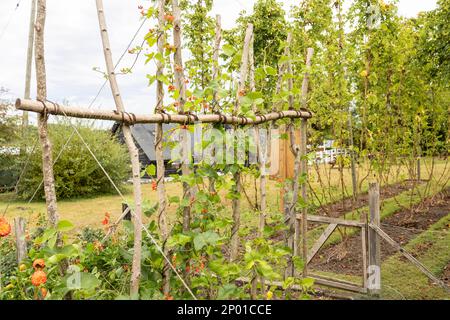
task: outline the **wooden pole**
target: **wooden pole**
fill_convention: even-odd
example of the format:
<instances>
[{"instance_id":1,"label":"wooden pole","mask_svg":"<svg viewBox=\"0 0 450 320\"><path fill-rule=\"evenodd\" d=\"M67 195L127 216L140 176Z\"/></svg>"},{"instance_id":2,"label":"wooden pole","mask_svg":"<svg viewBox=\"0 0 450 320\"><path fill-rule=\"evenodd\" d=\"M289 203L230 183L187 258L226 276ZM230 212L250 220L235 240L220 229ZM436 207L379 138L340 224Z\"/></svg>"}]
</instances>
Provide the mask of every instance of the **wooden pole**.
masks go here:
<instances>
[{"instance_id":1,"label":"wooden pole","mask_svg":"<svg viewBox=\"0 0 450 320\"><path fill-rule=\"evenodd\" d=\"M135 208L135 216L133 220L134 224L134 246L130 292L131 296L137 296L139 292L139 286L141 271L142 229L141 225L142 221L142 197L140 179L140 166L137 148L134 143L130 127L128 124L123 124L123 130L124 138L130 154L132 169L134 194ZM97 9L105 60L111 91L113 95L117 111L124 113L125 109L116 79L110 43L108 34L103 4L103 0L96 0Z\"/></svg>"},{"instance_id":2,"label":"wooden pole","mask_svg":"<svg viewBox=\"0 0 450 320\"><path fill-rule=\"evenodd\" d=\"M289 217L289 230L288 245L293 251L293 256L299 256L300 240L300 233L306 237L306 232L307 218L306 220L307 211L306 207L302 208L302 217L301 223L296 219L295 208L298 202L300 190L300 177L306 176L307 172L307 163L305 158L307 153L306 146L306 136L307 124L306 120L301 122L300 139L300 144L296 143L294 127L291 125L289 130L290 134L291 150L295 157L294 168L294 173L292 191L293 189L291 202L288 206L286 216ZM301 107L307 109L307 100L309 81L309 70L311 66L314 50L308 47L306 61L306 70L302 85L302 94ZM307 201L306 181L301 183L301 194L305 205ZM294 270L293 260L291 259L286 272L286 276L293 276ZM289 109L294 109L294 97L292 93L289 98ZM304 238L303 256L306 262L307 256L306 242ZM292 75L292 67L291 62L287 62L287 72ZM288 81L288 87L291 92L293 88L293 82L290 78ZM287 42L291 43L293 34L289 33ZM289 47L286 47L286 54L289 58L290 52ZM306 277L306 269L307 263L305 263L304 275ZM302 226L302 232L300 231Z\"/></svg>"},{"instance_id":3,"label":"wooden pole","mask_svg":"<svg viewBox=\"0 0 450 320\"><path fill-rule=\"evenodd\" d=\"M21 217L18 217L14 219L15 237L16 241L17 261L19 265L23 260L27 258L27 245L25 237L26 235L26 223L25 219Z\"/></svg>"},{"instance_id":4,"label":"wooden pole","mask_svg":"<svg viewBox=\"0 0 450 320\"><path fill-rule=\"evenodd\" d=\"M165 176L165 167L163 149L163 127L162 123L156 124L155 145L155 153L157 165L157 188L159 205L158 209L159 227L162 235L163 245L164 243L163 251L166 256L168 256L169 252L165 244L166 244L169 234L166 208L167 204L166 191L164 178ZM165 10L164 8L165 0L158 0L158 29L159 35L157 43L158 53L164 56L164 47L166 40L164 20ZM164 85L162 81L158 79L156 88L157 104L155 110L156 113L160 113L164 111ZM164 258L162 274L163 280L163 294L168 295L170 291L170 266ZM157 78L164 74L164 66L161 61L157 60L156 64L157 68L156 74Z\"/></svg>"},{"instance_id":5,"label":"wooden pole","mask_svg":"<svg viewBox=\"0 0 450 320\"><path fill-rule=\"evenodd\" d=\"M222 39L222 35L221 16L216 14L215 42L213 54L212 78L213 81L217 81L219 76L219 69L220 71L219 60L220 48ZM216 103L217 101L217 91L215 90L213 94L213 102Z\"/></svg>"},{"instance_id":6,"label":"wooden pole","mask_svg":"<svg viewBox=\"0 0 450 320\"><path fill-rule=\"evenodd\" d=\"M290 149L294 157L294 171L292 189L292 198L290 203L286 207L285 217L288 219L287 241L287 245L292 251L292 256L289 260L286 270L285 277L292 277L294 274L294 268L293 257L298 255L297 235L299 232L296 227L298 224L295 215L295 208L298 202L299 188L300 158L300 147L296 144L295 137L295 131L293 123L289 126L290 142ZM288 76L290 75L288 79L288 91L290 92L288 100L288 106L290 110L294 110L294 94L292 93L293 87L293 80L291 76L293 75L292 63L289 60L286 64ZM287 38L287 45L285 49L285 57L291 57L290 46L292 42L292 32L289 32Z\"/></svg>"},{"instance_id":7,"label":"wooden pole","mask_svg":"<svg viewBox=\"0 0 450 320\"><path fill-rule=\"evenodd\" d=\"M174 72L175 86L179 93L177 100L179 113L183 113L186 100L186 87L182 55L182 30L181 11L177 0L172 0L172 9L174 17L173 26L173 31L174 45L175 49L173 62L174 64ZM188 176L192 174L192 170L190 168L190 164L192 160L191 145L189 138L188 129L184 128L181 131L182 151L182 160L181 167L183 176ZM191 212L190 206L185 206L183 209L183 232L187 232L190 230ZM194 188L190 186L187 182L183 182L183 188L184 198L192 199L195 195Z\"/></svg>"},{"instance_id":8,"label":"wooden pole","mask_svg":"<svg viewBox=\"0 0 450 320\"><path fill-rule=\"evenodd\" d=\"M358 192L357 173L354 146L354 137L353 132L352 115L349 107L348 116L348 123L349 137L351 149L350 153L351 163L352 188L352 190L353 200L356 201L357 196Z\"/></svg>"},{"instance_id":9,"label":"wooden pole","mask_svg":"<svg viewBox=\"0 0 450 320\"><path fill-rule=\"evenodd\" d=\"M232 201L232 209L233 223L231 233L230 261L235 261L238 255L239 241L240 217L241 214L240 209L240 199L239 197L242 191L241 173L239 168L233 175L233 179L235 183L235 191L236 195ZM243 93L244 93L248 74L249 53L251 40L253 35L253 24L248 24L245 37L241 65L240 76L237 91L236 103L234 112L237 116L240 111L240 105ZM237 138L234 142L238 143Z\"/></svg>"},{"instance_id":10,"label":"wooden pole","mask_svg":"<svg viewBox=\"0 0 450 320\"><path fill-rule=\"evenodd\" d=\"M368 267L370 271L369 274L370 281L368 281L368 285L369 293L373 295L379 295L381 287L381 261L380 240L376 232L373 228L369 228L368 233L368 252L369 258ZM380 225L380 198L379 183L369 183L369 205L370 223L379 227Z\"/></svg>"},{"instance_id":11,"label":"wooden pole","mask_svg":"<svg viewBox=\"0 0 450 320\"><path fill-rule=\"evenodd\" d=\"M29 24L28 45L27 53L26 70L25 84L25 88L24 99L30 99L31 93L31 80L32 66L33 54L34 36L34 32L36 16L36 0L32 0L31 5L30 20ZM22 120L23 131L28 127L29 121L28 111L23 111Z\"/></svg>"},{"instance_id":12,"label":"wooden pole","mask_svg":"<svg viewBox=\"0 0 450 320\"><path fill-rule=\"evenodd\" d=\"M48 116L45 112L38 115L38 125L39 137L42 148L43 176L43 180L45 196L47 208L48 218L52 226L54 227L58 224L59 218L57 207L57 203L53 168L52 147L48 133ZM42 101L46 101L47 97L46 72L45 61L44 38L44 33L46 17L46 0L38 0L37 14L35 28L36 33L35 50L36 75L37 81L37 100Z\"/></svg>"},{"instance_id":13,"label":"wooden pole","mask_svg":"<svg viewBox=\"0 0 450 320\"><path fill-rule=\"evenodd\" d=\"M219 59L220 49L222 37L221 16L217 14L216 18L215 41L213 56L212 80L217 82L219 75ZM215 179L211 177L209 179L209 193L216 193ZM217 90L214 90L213 95L213 101L212 110L216 112L216 104L218 103L218 99ZM216 153L214 148L211 156L215 157ZM214 126L210 125L211 130ZM211 163L214 165L215 162Z\"/></svg>"},{"instance_id":14,"label":"wooden pole","mask_svg":"<svg viewBox=\"0 0 450 320\"><path fill-rule=\"evenodd\" d=\"M302 223L301 227L302 231L302 251L304 259L308 258L307 257L307 207L306 205L308 200L307 195L307 175L308 171L307 164L308 166L307 157L307 120L302 118L301 122L301 126L300 130L301 134L300 150L301 158L301 165L300 172L301 176L306 177L301 186L301 192L304 205L302 209ZM309 80L309 71L311 64L312 57L314 53L314 49L308 47L307 52L307 57L306 62L307 70L305 74L302 86L302 94L301 105L304 110L307 108L307 99ZM307 275L307 265L305 262L303 272L303 276L306 277Z\"/></svg>"},{"instance_id":15,"label":"wooden pole","mask_svg":"<svg viewBox=\"0 0 450 320\"><path fill-rule=\"evenodd\" d=\"M247 117L223 114L202 114L198 115L160 114L160 113L144 115L140 115L124 112L100 110L96 110L85 108L66 106L57 104L50 102L46 102L46 109L41 102L29 100L17 99L15 104L16 110L27 110L32 112L41 113L47 112L47 114L58 115L84 119L93 119L114 121L132 125L132 124L151 123L166 123L189 124L193 124L197 122L236 125L253 125L266 123L276 121L282 119L298 119L303 118L308 119L314 115L309 111L303 110L299 111L295 110L291 110L272 112L262 115L257 115L253 117Z\"/></svg>"}]
</instances>

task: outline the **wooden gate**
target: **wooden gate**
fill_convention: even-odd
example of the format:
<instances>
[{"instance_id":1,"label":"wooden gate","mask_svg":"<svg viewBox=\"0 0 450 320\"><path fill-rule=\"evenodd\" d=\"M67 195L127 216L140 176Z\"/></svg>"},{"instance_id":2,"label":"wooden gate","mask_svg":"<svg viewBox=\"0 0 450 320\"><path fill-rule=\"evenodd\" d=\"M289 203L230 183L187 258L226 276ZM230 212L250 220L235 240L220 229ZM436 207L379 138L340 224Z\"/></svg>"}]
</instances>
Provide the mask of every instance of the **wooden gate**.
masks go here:
<instances>
[{"instance_id":1,"label":"wooden gate","mask_svg":"<svg viewBox=\"0 0 450 320\"><path fill-rule=\"evenodd\" d=\"M353 220L346 220L321 216L307 215L307 221L310 222L328 225L320 236L309 250L305 260L307 273L308 277L313 278L318 285L323 285L349 291L361 293L368 293L368 287L367 282L368 277L367 272L367 254L368 250L367 246L368 230L367 223ZM333 233L339 226L358 228L360 229L360 233L362 253L362 259L361 263L363 272L362 273L362 279L361 283L354 283L338 279L329 278L315 274L308 268L308 265L319 252L320 250ZM297 219L301 220L302 216L297 214Z\"/></svg>"}]
</instances>

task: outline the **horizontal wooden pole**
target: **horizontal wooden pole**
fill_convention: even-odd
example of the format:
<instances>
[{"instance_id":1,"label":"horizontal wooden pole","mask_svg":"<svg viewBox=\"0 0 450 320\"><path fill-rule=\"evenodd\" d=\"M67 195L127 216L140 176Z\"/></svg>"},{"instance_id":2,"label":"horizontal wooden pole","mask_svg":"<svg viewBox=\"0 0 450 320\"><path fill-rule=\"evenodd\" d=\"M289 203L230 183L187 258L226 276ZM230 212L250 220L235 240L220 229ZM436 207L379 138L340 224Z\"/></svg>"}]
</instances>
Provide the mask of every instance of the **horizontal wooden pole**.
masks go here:
<instances>
[{"instance_id":1,"label":"horizontal wooden pole","mask_svg":"<svg viewBox=\"0 0 450 320\"><path fill-rule=\"evenodd\" d=\"M360 228L365 226L365 223L354 220L347 220L341 219L322 216L311 215L307 215L307 220L310 222L322 223L333 224L341 225L351 227L358 227ZM301 214L297 214L297 219L299 220L303 219Z\"/></svg>"},{"instance_id":2,"label":"horizontal wooden pole","mask_svg":"<svg viewBox=\"0 0 450 320\"><path fill-rule=\"evenodd\" d=\"M312 113L308 111L300 111L290 110L270 113L263 115L258 115L254 117L240 117L228 115L214 114L204 114L196 116L192 115L168 114L135 115L131 113L121 113L116 111L94 110L85 108L65 106L50 102L43 103L39 101L21 99L17 99L15 105L18 110L40 113L44 113L46 108L46 113L54 115L59 115L71 117L89 119L107 120L120 122L124 122L129 124L148 123L167 123L192 124L197 122L208 123L217 123L243 125L259 124L272 121L288 118L292 119L299 118L307 119L312 117Z\"/></svg>"},{"instance_id":3,"label":"horizontal wooden pole","mask_svg":"<svg viewBox=\"0 0 450 320\"><path fill-rule=\"evenodd\" d=\"M360 293L367 293L367 289L365 288L349 282L320 276L311 274L308 274L308 277L314 279L316 285L323 285L329 287L335 288L348 291Z\"/></svg>"}]
</instances>

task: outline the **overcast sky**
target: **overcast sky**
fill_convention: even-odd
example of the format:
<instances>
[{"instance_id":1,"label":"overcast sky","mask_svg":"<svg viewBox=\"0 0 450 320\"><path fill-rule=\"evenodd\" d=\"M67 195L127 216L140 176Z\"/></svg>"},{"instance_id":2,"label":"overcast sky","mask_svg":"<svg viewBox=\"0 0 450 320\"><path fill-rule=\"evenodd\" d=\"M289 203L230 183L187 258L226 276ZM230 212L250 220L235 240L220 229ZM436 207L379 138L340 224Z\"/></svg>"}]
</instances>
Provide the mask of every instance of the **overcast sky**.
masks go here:
<instances>
[{"instance_id":1,"label":"overcast sky","mask_svg":"<svg viewBox=\"0 0 450 320\"><path fill-rule=\"evenodd\" d=\"M73 105L87 106L97 92L103 81L102 75L92 70L93 66L105 69L94 0L71 1L67 0L47 0L46 49L46 56L48 91L48 99L56 101L68 100ZM28 24L31 0L21 0L19 7L15 10L18 0L0 0L0 86L9 89L11 98L23 96L24 86ZM151 2L144 0L104 0L105 10L114 58L116 62L140 24L140 15L137 7L141 4L148 6ZM153 73L155 69L139 60L133 74L118 77L119 84L128 111L137 113L152 112L155 100L154 89L147 86L146 74ZM251 13L254 0L214 0L214 8L212 14L221 14L224 29L232 27L240 11L245 9ZM409 17L414 16L419 12L433 9L436 5L436 0L399 0L399 14ZM96 101L93 107L111 110L114 106L108 86ZM134 56L127 54L123 60L119 68L130 66ZM282 1L287 8L298 1L286 0ZM33 74L32 89L32 97L35 97L35 83ZM139 34L135 46L144 39ZM142 31L148 30L151 26L149 22Z\"/></svg>"}]
</instances>

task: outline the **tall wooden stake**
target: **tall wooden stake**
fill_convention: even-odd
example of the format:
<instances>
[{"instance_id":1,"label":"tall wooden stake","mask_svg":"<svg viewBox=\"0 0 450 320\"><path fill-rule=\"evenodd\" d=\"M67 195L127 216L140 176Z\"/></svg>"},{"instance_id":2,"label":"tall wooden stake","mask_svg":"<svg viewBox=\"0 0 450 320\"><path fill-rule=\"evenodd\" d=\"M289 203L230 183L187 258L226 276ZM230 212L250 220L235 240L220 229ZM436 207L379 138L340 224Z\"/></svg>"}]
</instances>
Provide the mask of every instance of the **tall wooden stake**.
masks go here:
<instances>
[{"instance_id":1,"label":"tall wooden stake","mask_svg":"<svg viewBox=\"0 0 450 320\"><path fill-rule=\"evenodd\" d=\"M59 218L57 207L57 203L54 176L53 168L52 147L48 133L48 116L45 112L38 115L38 123L39 137L42 148L43 176L43 180L45 196L49 221L54 228L58 224ZM46 17L46 0L38 0L38 5L35 29L36 33L35 50L36 75L37 81L37 99L44 102L47 98L46 73L45 62L44 37L44 33Z\"/></svg>"},{"instance_id":2,"label":"tall wooden stake","mask_svg":"<svg viewBox=\"0 0 450 320\"><path fill-rule=\"evenodd\" d=\"M235 261L238 255L239 241L240 217L240 199L239 197L242 191L241 173L239 169L233 174L233 179L235 183L235 188L234 192L238 195L234 197L232 203L232 209L233 223L231 233L230 261ZM242 94L244 92L248 75L250 45L253 34L253 24L248 24L244 41L239 83L237 90L236 104L234 112L235 115L239 114Z\"/></svg>"},{"instance_id":3,"label":"tall wooden stake","mask_svg":"<svg viewBox=\"0 0 450 320\"><path fill-rule=\"evenodd\" d=\"M32 0L31 5L31 9L29 27L28 43L27 56L26 69L25 88L24 99L30 99L31 93L31 80L32 66L33 54L34 36L34 32L36 16L36 0ZM24 131L28 127L29 121L28 112L24 110L22 117L22 125Z\"/></svg>"},{"instance_id":4,"label":"tall wooden stake","mask_svg":"<svg viewBox=\"0 0 450 320\"><path fill-rule=\"evenodd\" d=\"M217 82L219 75L219 56L222 37L221 16L217 14L216 18L215 41L213 56L212 80ZM215 182L215 178L209 178L209 190L211 194L216 192ZM217 91L218 90L214 90L213 95L213 107L212 111L216 111L216 106L218 98ZM216 153L215 155L215 148L212 155L214 160ZM210 127L211 129L214 127L211 123ZM215 162L211 163L214 164Z\"/></svg>"},{"instance_id":5,"label":"tall wooden stake","mask_svg":"<svg viewBox=\"0 0 450 320\"><path fill-rule=\"evenodd\" d=\"M164 177L165 179L165 168L163 150L163 124L161 123L156 124L155 145L155 153L157 165L157 188L159 204L158 210L159 224L164 245L163 249L166 256L168 256L168 250L166 245L165 245L169 235L166 206L167 206L166 191ZM165 28L164 21L165 10L164 8L165 0L158 0L158 31L159 35L157 43L158 53L164 56L164 47L166 39L164 28ZM164 90L164 85L162 81L158 79L156 88L157 102L155 113L163 112ZM170 267L167 261L164 258L163 271L163 293L168 296L170 289ZM156 73L157 77L163 75L164 71L164 64L158 60L156 61L157 69Z\"/></svg>"},{"instance_id":6,"label":"tall wooden stake","mask_svg":"<svg viewBox=\"0 0 450 320\"><path fill-rule=\"evenodd\" d=\"M368 265L369 269L369 278L368 285L369 293L377 296L380 292L381 276L381 262L380 243L380 239L377 233L373 228L369 228L368 233L368 247L369 261ZM380 225L380 192L378 183L369 183L369 205L370 223L379 227Z\"/></svg>"},{"instance_id":7,"label":"tall wooden stake","mask_svg":"<svg viewBox=\"0 0 450 320\"><path fill-rule=\"evenodd\" d=\"M26 235L26 223L25 219L21 217L18 217L14 219L14 227L16 243L17 261L19 265L27 256L27 245L25 237Z\"/></svg>"},{"instance_id":8,"label":"tall wooden stake","mask_svg":"<svg viewBox=\"0 0 450 320\"><path fill-rule=\"evenodd\" d=\"M307 175L307 164L305 157L307 152L306 147L306 136L307 122L302 121L300 131L300 144L296 143L294 127L291 124L289 132L290 132L291 150L295 157L294 166L293 189L291 202L287 207L288 212L285 214L289 219L289 229L288 245L293 251L293 256L299 256L300 240L300 234L306 234L306 208L302 208L302 233L300 230L300 225L298 220L296 219L295 208L298 202L300 190L300 177ZM307 109L307 100L309 81L309 71L311 64L314 50L308 47L306 61L306 70L302 85L302 93L301 108ZM286 277L294 276L294 267L292 259L288 264L286 271ZM301 182L301 194L305 204L307 199L306 182ZM289 98L289 109L294 109L294 97L292 93ZM303 256L306 262L307 254L306 241L304 241ZM288 88L291 92L293 88L293 81L290 77L288 81ZM290 60L287 64L287 72L292 75L292 68ZM289 33L287 42L291 44L292 34ZM286 49L286 55L290 57L290 51L288 46Z\"/></svg>"},{"instance_id":9,"label":"tall wooden stake","mask_svg":"<svg viewBox=\"0 0 450 320\"><path fill-rule=\"evenodd\" d=\"M179 93L177 101L178 103L178 111L181 113L185 112L184 107L186 100L186 86L183 66L182 51L182 38L181 11L177 0L172 0L172 9L174 17L173 28L174 45L176 50L174 54L174 72L175 86ZM184 127L181 132L182 150L183 148L182 157L182 174L185 176L189 176L192 172L190 168L191 158L192 160L192 154L190 149L191 145L189 138L188 130ZM190 229L191 209L189 206L183 207L183 231L187 233ZM190 187L188 183L183 182L183 189L184 197L190 199L196 195L193 187Z\"/></svg>"},{"instance_id":10,"label":"tall wooden stake","mask_svg":"<svg viewBox=\"0 0 450 320\"><path fill-rule=\"evenodd\" d=\"M306 180L308 171L307 166L307 120L302 119L301 124L300 133L301 131L300 152L301 162L300 175L305 177L305 181L303 181L301 188L301 192L303 201L305 205L302 209L302 218L301 222L302 238L302 253L304 259L307 259L307 199L307 184ZM309 80L309 70L311 66L312 58L314 53L314 49L308 47L307 52L306 66L307 68L304 78L302 86L302 96L301 105L303 109L307 109L307 99ZM306 277L307 275L307 265L305 262L303 272L303 276ZM299 241L299 237L297 232L296 240ZM297 226L296 230L300 229Z\"/></svg>"},{"instance_id":11,"label":"tall wooden stake","mask_svg":"<svg viewBox=\"0 0 450 320\"><path fill-rule=\"evenodd\" d=\"M286 241L287 239L287 245L292 251L292 256L297 256L297 244L296 240L299 233L296 227L298 225L296 217L295 208L298 202L299 190L299 185L300 163L301 159L300 148L296 142L294 126L292 122L289 128L290 140L290 149L294 156L294 170L292 190L292 196L291 203L287 204L286 207L285 218L288 219L288 227ZM289 60L286 64L287 72L290 76L288 80L288 89L290 93L288 101L288 106L290 110L294 110L294 94L292 93L293 87L293 80L291 76L293 75L292 63ZM285 274L285 277L292 277L294 274L294 270L293 257L288 262ZM292 32L289 32L287 38L287 46L285 49L285 56L290 57L291 55L289 46L292 42Z\"/></svg>"},{"instance_id":12,"label":"tall wooden stake","mask_svg":"<svg viewBox=\"0 0 450 320\"><path fill-rule=\"evenodd\" d=\"M142 197L140 179L140 166L137 148L134 143L130 126L124 123L122 128L124 136L130 155L132 168L135 208L135 215L133 220L134 224L134 246L131 281L130 294L134 296L138 295L141 270L142 225ZM106 66L111 89L114 99L117 111L122 112L126 111L120 93L116 78L107 28L102 0L96 0L99 24L100 28Z\"/></svg>"}]
</instances>

